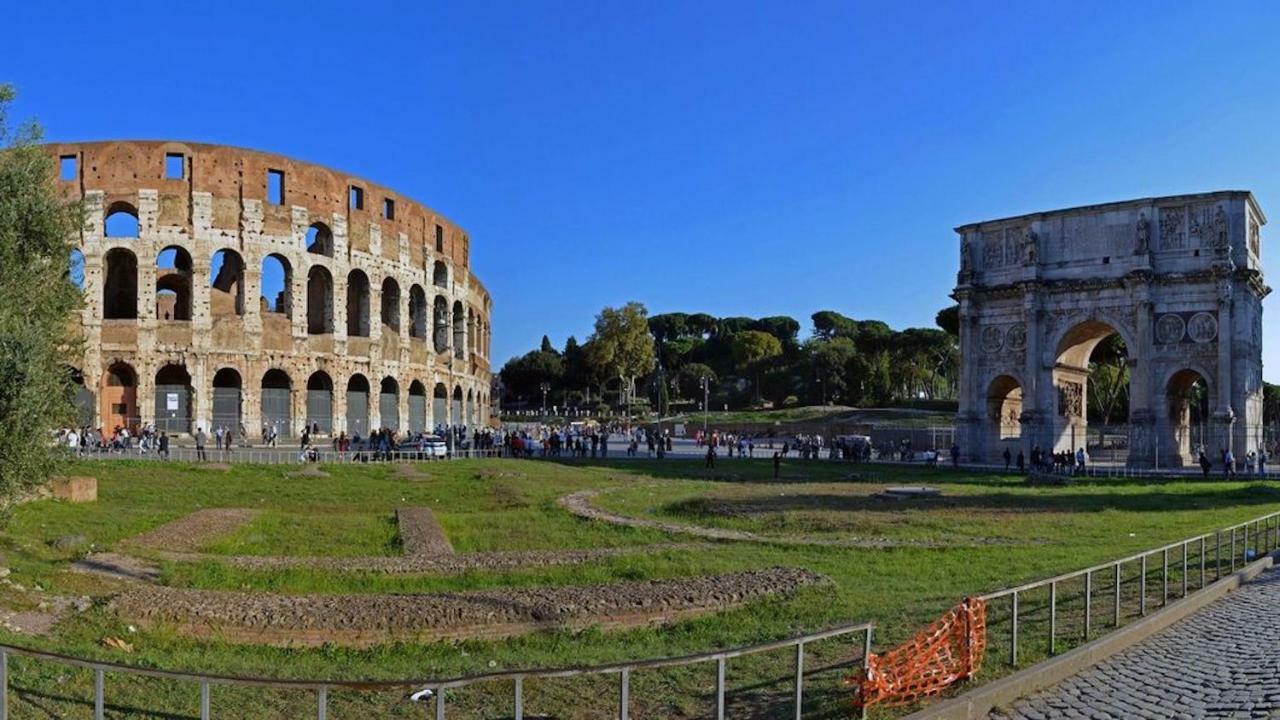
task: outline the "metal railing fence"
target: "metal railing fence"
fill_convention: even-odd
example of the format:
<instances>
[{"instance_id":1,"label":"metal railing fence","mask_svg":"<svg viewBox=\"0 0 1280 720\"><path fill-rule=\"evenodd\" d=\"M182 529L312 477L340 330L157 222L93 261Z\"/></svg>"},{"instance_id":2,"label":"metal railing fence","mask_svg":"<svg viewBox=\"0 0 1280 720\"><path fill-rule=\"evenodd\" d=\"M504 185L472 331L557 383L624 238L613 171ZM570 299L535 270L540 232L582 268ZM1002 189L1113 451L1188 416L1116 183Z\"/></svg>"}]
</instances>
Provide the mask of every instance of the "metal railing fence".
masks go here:
<instances>
[{"instance_id":1,"label":"metal railing fence","mask_svg":"<svg viewBox=\"0 0 1280 720\"><path fill-rule=\"evenodd\" d=\"M501 448L454 450L446 457L440 457L424 451L404 449L381 454L370 450L341 452L330 449L317 449L313 458L308 458L299 448L273 447L236 448L231 450L205 449L203 458L194 446L171 447L166 458L153 449L143 452L136 447L121 451L99 451L78 453L75 457L86 460L137 460L187 462L210 462L302 465L307 464L346 464L424 462L501 456Z\"/></svg>"},{"instance_id":2,"label":"metal railing fence","mask_svg":"<svg viewBox=\"0 0 1280 720\"><path fill-rule=\"evenodd\" d=\"M1009 666L1019 667L1019 649L1031 640L1020 637L1020 629L1029 619L1042 626L1042 646L1050 656L1058 653L1060 639L1083 643L1099 635L1095 630L1105 629L1104 634L1124 626L1125 616L1145 617L1150 607L1163 607L1169 603L1171 571L1174 581L1172 600L1189 597L1252 561L1280 549L1280 511L1214 531L1078 570L978 596L992 605L998 600L1009 599L1006 637ZM1060 590L1076 581L1080 586L1079 595L1072 598L1070 617L1080 623L1075 634L1069 637L1060 632L1059 620L1067 600ZM1041 591L1047 597L1031 619L1019 600ZM1099 595L1104 596L1109 616L1105 622L1095 622L1094 609ZM994 621L989 609L987 626L989 651L994 648L999 620ZM1158 595L1148 591L1148 583L1158 583ZM1130 597L1126 598L1126 569L1131 573L1128 577ZM1158 559L1158 570L1149 560Z\"/></svg>"},{"instance_id":3,"label":"metal railing fence","mask_svg":"<svg viewBox=\"0 0 1280 720\"><path fill-rule=\"evenodd\" d=\"M200 720L213 718L210 687L221 685L314 692L317 720L327 720L330 690L369 693L415 689L432 691L426 717L446 720L446 691L481 683L512 682L512 708L514 720L524 720L524 686L526 681L594 675L616 675L618 679L616 699L618 720L629 720L631 701L631 672L712 663L716 667L715 699L717 720L724 720L726 709L726 669L730 659L784 649L794 650L794 677L793 700L796 720L802 719L805 676L805 645L820 641L862 632L862 663L864 668L870 653L874 623L867 622L837 626L821 631L776 641L698 654L595 666L584 666L499 672L433 680L365 681L314 680L293 680L197 673L146 668L104 661L89 660L46 651L0 644L0 720L9 720L10 658L16 656L91 670L94 678L93 701L93 719L104 720L106 713L106 681L108 673L191 683L198 686Z\"/></svg>"}]
</instances>

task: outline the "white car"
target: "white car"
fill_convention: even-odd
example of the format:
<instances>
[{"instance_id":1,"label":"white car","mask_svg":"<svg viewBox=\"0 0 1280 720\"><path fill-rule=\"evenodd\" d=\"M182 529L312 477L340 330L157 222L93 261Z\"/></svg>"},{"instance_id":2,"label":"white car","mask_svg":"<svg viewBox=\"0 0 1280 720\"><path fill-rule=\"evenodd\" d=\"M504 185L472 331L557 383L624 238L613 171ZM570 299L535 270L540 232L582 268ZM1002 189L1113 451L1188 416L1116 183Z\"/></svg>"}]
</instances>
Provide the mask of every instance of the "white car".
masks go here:
<instances>
[{"instance_id":1,"label":"white car","mask_svg":"<svg viewBox=\"0 0 1280 720\"><path fill-rule=\"evenodd\" d=\"M429 458L446 458L448 454L448 450L447 445L444 439L433 435L423 436L419 442L419 446L422 456Z\"/></svg>"}]
</instances>

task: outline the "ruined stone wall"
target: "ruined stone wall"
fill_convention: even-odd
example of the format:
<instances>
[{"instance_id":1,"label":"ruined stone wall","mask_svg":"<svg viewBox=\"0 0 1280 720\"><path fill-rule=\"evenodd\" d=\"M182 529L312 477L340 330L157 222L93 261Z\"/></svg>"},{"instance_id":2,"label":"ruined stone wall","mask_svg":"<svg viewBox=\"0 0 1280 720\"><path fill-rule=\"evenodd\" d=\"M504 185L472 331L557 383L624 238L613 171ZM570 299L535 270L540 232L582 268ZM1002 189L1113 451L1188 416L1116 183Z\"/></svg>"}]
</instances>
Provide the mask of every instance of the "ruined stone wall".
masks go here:
<instances>
[{"instance_id":1,"label":"ruined stone wall","mask_svg":"<svg viewBox=\"0 0 1280 720\"><path fill-rule=\"evenodd\" d=\"M214 425L214 376L227 368L239 375L238 420L254 438L263 430L263 376L276 369L288 375L289 427L276 427L281 434L297 434L308 416L308 381L322 388L325 374L331 386L331 431L348 430L347 386L354 376L364 376L370 388L366 427L392 426L402 430L441 424L483 425L489 418L491 297L469 266L469 238L462 229L429 208L380 185L338 171L268 153L215 145L152 141L49 144L46 150L58 159L65 194L83 199L87 214L78 249L83 253L85 304L81 316L86 340L83 356L73 361L94 397L93 424L109 427L120 419L121 378L132 372L136 398L128 409L129 424L150 424L168 408L156 404L157 373L175 365L190 375L190 426L208 430ZM158 295L157 287L173 281L172 271L157 268L157 259L166 248L180 248L190 255L189 319L174 319L172 295ZM112 293L128 299L128 291L107 277L109 251L113 262L131 256L136 262L136 318L106 318L103 310ZM287 313L269 313L262 295L263 261L274 254L288 265ZM326 332L308 332L308 277L318 267L331 277ZM348 334L348 280L356 270L368 279L356 306L369 312L356 337ZM137 237L107 237L104 220L115 211L137 216ZM220 250L231 250L244 264L239 276L211 277L211 261ZM426 331L413 338L411 297L425 297ZM399 301L390 304L399 326L384 317L383 286L390 279L398 289ZM324 253L307 251L307 233L316 224L328 237ZM229 394L223 388L218 423L225 424ZM281 193L273 198L269 173L282 181ZM440 338L434 330L441 322L449 329ZM433 313L437 303L447 309L443 318ZM362 196L356 208L353 187ZM393 398L379 398L385 388Z\"/></svg>"}]
</instances>

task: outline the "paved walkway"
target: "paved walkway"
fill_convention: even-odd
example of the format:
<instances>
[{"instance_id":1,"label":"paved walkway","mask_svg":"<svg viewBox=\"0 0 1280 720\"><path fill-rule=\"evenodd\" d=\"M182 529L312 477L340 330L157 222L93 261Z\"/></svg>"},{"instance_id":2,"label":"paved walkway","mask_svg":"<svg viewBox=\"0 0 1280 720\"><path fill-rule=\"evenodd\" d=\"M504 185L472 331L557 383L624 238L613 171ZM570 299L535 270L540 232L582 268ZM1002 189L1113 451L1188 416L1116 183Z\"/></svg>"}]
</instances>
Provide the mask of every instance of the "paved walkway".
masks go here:
<instances>
[{"instance_id":1,"label":"paved walkway","mask_svg":"<svg viewBox=\"0 0 1280 720\"><path fill-rule=\"evenodd\" d=\"M992 720L1047 720L1051 718L1127 719L1132 718L1280 718L1280 570L1271 570L1224 598L1154 636L1043 693L1018 701L1012 709L993 712Z\"/></svg>"}]
</instances>

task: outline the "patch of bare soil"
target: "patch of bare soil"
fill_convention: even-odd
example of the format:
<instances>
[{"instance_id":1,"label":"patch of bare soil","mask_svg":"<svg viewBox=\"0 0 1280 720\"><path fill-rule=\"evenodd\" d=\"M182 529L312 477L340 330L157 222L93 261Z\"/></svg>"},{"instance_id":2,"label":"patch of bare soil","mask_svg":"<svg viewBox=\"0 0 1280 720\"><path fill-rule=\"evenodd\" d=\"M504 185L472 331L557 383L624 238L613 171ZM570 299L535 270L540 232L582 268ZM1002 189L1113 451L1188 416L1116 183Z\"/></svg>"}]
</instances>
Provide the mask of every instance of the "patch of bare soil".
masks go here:
<instances>
[{"instance_id":1,"label":"patch of bare soil","mask_svg":"<svg viewBox=\"0 0 1280 720\"><path fill-rule=\"evenodd\" d=\"M194 552L219 537L234 531L250 521L257 515L257 510L237 508L217 508L199 510L129 539L126 543L151 549L173 552Z\"/></svg>"},{"instance_id":2,"label":"patch of bare soil","mask_svg":"<svg viewBox=\"0 0 1280 720\"><path fill-rule=\"evenodd\" d=\"M662 623L689 616L721 611L766 597L790 595L801 588L826 581L822 576L804 569L777 567L765 569L673 580L630 582L581 586L401 595L287 595L180 589L139 585L117 596L111 605L122 619L143 624L170 623L198 636L213 636L237 642L297 645L332 643L361 647L385 642L507 637L543 629L619 628Z\"/></svg>"}]
</instances>

